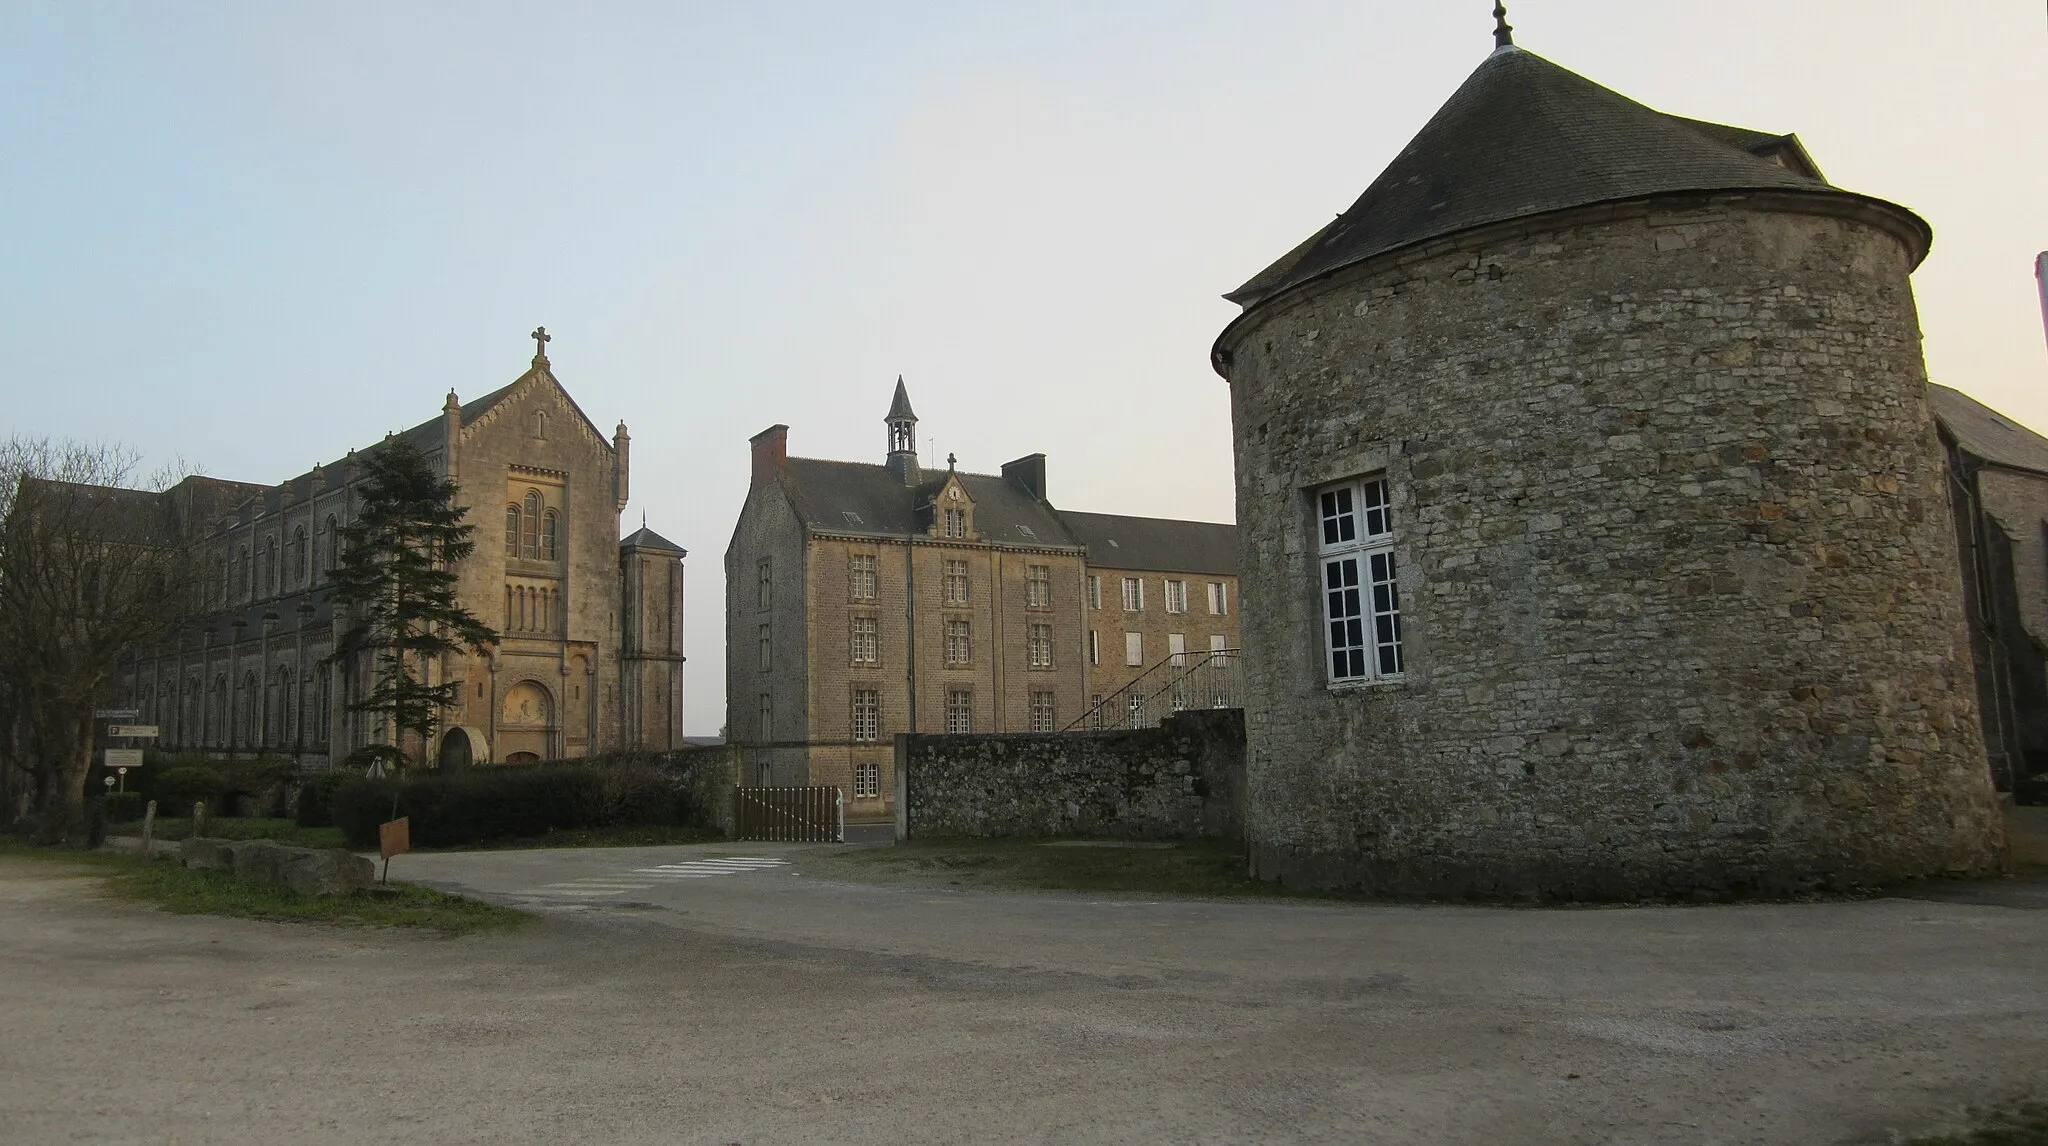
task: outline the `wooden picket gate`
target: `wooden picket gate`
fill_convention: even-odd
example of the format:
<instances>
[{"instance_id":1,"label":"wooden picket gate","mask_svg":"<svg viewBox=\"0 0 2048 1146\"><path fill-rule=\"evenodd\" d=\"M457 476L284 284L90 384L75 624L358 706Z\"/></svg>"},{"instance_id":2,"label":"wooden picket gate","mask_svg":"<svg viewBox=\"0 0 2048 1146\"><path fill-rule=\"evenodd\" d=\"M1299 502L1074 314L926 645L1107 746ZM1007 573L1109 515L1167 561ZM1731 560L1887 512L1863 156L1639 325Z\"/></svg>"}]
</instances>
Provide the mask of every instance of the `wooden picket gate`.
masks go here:
<instances>
[{"instance_id":1,"label":"wooden picket gate","mask_svg":"<svg viewBox=\"0 0 2048 1146\"><path fill-rule=\"evenodd\" d=\"M812 842L844 842L844 802L842 790L835 786L771 787L742 787L735 789L735 839L751 841Z\"/></svg>"}]
</instances>

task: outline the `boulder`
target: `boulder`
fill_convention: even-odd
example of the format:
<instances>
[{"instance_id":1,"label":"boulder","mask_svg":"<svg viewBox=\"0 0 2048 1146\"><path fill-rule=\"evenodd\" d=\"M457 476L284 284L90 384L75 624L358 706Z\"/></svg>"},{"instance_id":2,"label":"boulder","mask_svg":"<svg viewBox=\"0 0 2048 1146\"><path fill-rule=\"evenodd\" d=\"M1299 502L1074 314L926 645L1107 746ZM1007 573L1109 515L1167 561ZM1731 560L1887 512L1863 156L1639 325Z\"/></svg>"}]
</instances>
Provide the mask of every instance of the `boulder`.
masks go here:
<instances>
[{"instance_id":1,"label":"boulder","mask_svg":"<svg viewBox=\"0 0 2048 1146\"><path fill-rule=\"evenodd\" d=\"M265 883L284 884L284 870L293 854L301 850L264 839L239 841L231 846L233 872L237 877Z\"/></svg>"},{"instance_id":2,"label":"boulder","mask_svg":"<svg viewBox=\"0 0 2048 1146\"><path fill-rule=\"evenodd\" d=\"M180 847L180 858L186 868L196 870L209 870L228 871L233 869L234 859L232 850L234 841L196 836L183 841Z\"/></svg>"},{"instance_id":3,"label":"boulder","mask_svg":"<svg viewBox=\"0 0 2048 1146\"><path fill-rule=\"evenodd\" d=\"M295 853L282 867L282 883L300 895L315 896L345 894L371 886L375 879L375 866L372 861L344 849L289 849Z\"/></svg>"}]
</instances>

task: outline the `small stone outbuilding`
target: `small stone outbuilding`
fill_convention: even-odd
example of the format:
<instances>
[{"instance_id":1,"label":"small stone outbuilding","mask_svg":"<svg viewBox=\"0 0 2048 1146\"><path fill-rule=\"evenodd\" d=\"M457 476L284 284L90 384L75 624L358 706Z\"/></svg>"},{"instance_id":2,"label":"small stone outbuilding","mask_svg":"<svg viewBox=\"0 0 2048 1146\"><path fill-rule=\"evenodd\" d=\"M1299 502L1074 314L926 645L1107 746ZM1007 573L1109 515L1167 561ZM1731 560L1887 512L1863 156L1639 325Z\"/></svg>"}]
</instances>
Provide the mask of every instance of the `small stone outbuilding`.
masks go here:
<instances>
[{"instance_id":1,"label":"small stone outbuilding","mask_svg":"<svg viewBox=\"0 0 2048 1146\"><path fill-rule=\"evenodd\" d=\"M1491 54L1351 208L1230 296L1246 309L1218 338L1212 360L1232 388L1248 699L1248 839L1255 872L1269 879L1405 893L1594 898L1854 886L1997 867L2004 845L1980 727L1955 538L1909 279L1932 239L1927 223L1897 205L1830 186L1795 137L1676 118L1506 43Z\"/></svg>"}]
</instances>

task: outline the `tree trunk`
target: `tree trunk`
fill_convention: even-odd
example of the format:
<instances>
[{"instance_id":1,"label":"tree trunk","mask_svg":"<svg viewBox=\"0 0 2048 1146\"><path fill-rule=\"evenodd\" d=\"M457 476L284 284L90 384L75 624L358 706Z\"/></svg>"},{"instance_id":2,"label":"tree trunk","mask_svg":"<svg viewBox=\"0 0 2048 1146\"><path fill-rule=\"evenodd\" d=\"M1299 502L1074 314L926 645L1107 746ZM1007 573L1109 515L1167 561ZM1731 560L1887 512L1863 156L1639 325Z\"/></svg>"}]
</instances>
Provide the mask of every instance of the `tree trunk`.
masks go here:
<instances>
[{"instance_id":1,"label":"tree trunk","mask_svg":"<svg viewBox=\"0 0 2048 1146\"><path fill-rule=\"evenodd\" d=\"M52 845L76 844L84 841L86 832L86 784L92 762L93 720L74 716L59 723L70 735L55 740L49 747L57 757L49 767L48 782L43 795L44 802L42 832L43 842Z\"/></svg>"}]
</instances>

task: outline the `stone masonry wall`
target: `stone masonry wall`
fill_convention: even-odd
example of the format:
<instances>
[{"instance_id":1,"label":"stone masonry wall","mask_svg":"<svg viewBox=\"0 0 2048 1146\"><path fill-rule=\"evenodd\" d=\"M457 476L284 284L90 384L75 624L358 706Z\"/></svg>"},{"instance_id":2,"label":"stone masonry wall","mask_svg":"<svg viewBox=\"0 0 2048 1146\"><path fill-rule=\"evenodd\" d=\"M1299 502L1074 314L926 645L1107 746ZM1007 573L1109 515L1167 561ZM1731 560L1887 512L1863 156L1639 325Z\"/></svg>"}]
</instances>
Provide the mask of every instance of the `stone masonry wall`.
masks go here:
<instances>
[{"instance_id":1,"label":"stone masonry wall","mask_svg":"<svg viewBox=\"0 0 2048 1146\"><path fill-rule=\"evenodd\" d=\"M1241 838L1245 747L1243 715L1239 710L1204 710L1173 715L1156 728L1099 733L978 735L908 734L896 738L899 778L898 838L971 837L1088 837L1145 840L1197 837Z\"/></svg>"},{"instance_id":2,"label":"stone masonry wall","mask_svg":"<svg viewBox=\"0 0 2048 1146\"><path fill-rule=\"evenodd\" d=\"M1955 546L1926 389L1905 244L1863 216L1762 210L1740 197L1599 209L1468 234L1429 251L1363 265L1311 295L1272 301L1234 326L1219 347L1232 387L1245 604L1249 737L1247 834L1255 868L1264 878L1403 893L1599 897L1860 885L1999 865L2003 843L1978 725ZM1341 688L1327 682L1310 495L1320 484L1381 471L1390 480L1408 665L1403 678Z\"/></svg>"}]
</instances>

